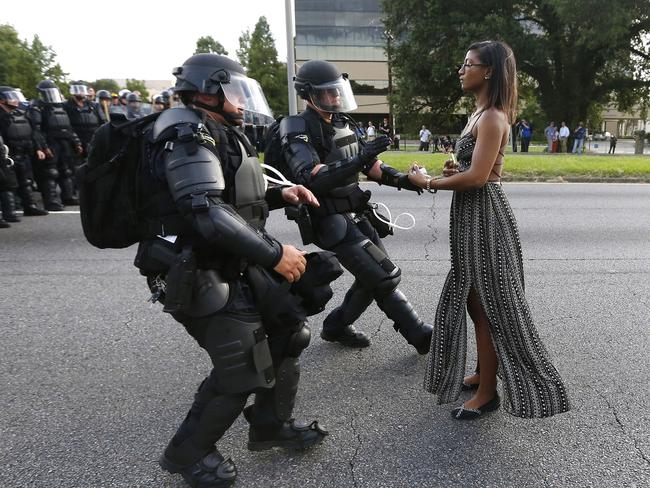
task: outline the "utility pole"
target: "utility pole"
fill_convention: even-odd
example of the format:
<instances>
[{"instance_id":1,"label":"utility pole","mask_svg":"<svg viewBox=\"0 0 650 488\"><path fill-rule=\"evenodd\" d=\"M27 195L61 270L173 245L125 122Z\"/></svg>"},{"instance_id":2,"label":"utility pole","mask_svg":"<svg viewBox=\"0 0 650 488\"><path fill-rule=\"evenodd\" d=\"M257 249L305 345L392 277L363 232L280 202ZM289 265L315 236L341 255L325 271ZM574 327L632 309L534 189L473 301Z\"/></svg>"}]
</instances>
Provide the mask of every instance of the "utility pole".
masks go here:
<instances>
[{"instance_id":1,"label":"utility pole","mask_svg":"<svg viewBox=\"0 0 650 488\"><path fill-rule=\"evenodd\" d=\"M391 66L392 46L392 42L394 38L392 34L387 30L383 32L387 43L386 51L387 55L388 86L388 96L389 114L389 118L391 125L392 134L393 138L396 132L396 128L395 124L396 122L395 117L393 111L393 105L392 98L393 90L392 71Z\"/></svg>"},{"instance_id":2,"label":"utility pole","mask_svg":"<svg viewBox=\"0 0 650 488\"><path fill-rule=\"evenodd\" d=\"M288 93L288 97L289 115L297 115L297 97L293 83L293 79L295 75L294 31L294 10L292 4L292 0L285 0L286 33L287 49L287 71Z\"/></svg>"}]
</instances>

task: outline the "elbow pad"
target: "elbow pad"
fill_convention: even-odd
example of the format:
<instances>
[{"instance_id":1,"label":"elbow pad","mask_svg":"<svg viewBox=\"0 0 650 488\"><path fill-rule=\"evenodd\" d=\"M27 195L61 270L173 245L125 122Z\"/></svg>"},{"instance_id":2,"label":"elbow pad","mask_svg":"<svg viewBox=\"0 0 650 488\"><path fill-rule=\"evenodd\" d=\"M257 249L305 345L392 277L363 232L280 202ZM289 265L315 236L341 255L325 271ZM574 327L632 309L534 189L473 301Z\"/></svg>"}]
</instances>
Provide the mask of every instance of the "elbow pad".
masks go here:
<instances>
[{"instance_id":1,"label":"elbow pad","mask_svg":"<svg viewBox=\"0 0 650 488\"><path fill-rule=\"evenodd\" d=\"M321 194L342 185L346 184L346 180L355 175L362 169L364 165L358 155L353 157L341 160L330 163L319 169L317 173L311 176L309 187L312 191Z\"/></svg>"},{"instance_id":2,"label":"elbow pad","mask_svg":"<svg viewBox=\"0 0 650 488\"><path fill-rule=\"evenodd\" d=\"M192 205L195 227L206 240L232 253L249 261L270 268L275 267L282 257L282 248L280 244L264 233L258 231L253 228L231 208L225 202L214 203L204 194L192 196Z\"/></svg>"},{"instance_id":3,"label":"elbow pad","mask_svg":"<svg viewBox=\"0 0 650 488\"><path fill-rule=\"evenodd\" d=\"M408 175L403 173L392 167L385 164L380 164L381 173L381 177L379 184L398 188L398 190L404 189L417 192L418 194L422 193L422 189L412 184L408 178Z\"/></svg>"},{"instance_id":4,"label":"elbow pad","mask_svg":"<svg viewBox=\"0 0 650 488\"><path fill-rule=\"evenodd\" d=\"M285 157L290 171L296 184L309 185L310 179L310 173L315 166L320 163L318 156L312 148L303 142L289 143L283 143Z\"/></svg>"},{"instance_id":5,"label":"elbow pad","mask_svg":"<svg viewBox=\"0 0 650 488\"><path fill-rule=\"evenodd\" d=\"M211 196L219 196L226 186L220 161L214 153L205 147L194 143L169 142L166 146L167 153L165 157L166 167L166 178L173 200L177 203L192 195L205 193Z\"/></svg>"}]
</instances>

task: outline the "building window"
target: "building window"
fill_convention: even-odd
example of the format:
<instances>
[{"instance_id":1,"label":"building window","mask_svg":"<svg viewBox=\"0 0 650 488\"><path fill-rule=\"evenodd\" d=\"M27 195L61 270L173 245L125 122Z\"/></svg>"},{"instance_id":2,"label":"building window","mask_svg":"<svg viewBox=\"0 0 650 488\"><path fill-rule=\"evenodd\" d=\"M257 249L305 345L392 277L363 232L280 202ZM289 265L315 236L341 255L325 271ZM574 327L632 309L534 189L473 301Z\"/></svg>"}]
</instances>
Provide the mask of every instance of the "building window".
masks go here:
<instances>
[{"instance_id":1,"label":"building window","mask_svg":"<svg viewBox=\"0 0 650 488\"><path fill-rule=\"evenodd\" d=\"M353 91L355 95L388 95L388 80L350 80Z\"/></svg>"}]
</instances>

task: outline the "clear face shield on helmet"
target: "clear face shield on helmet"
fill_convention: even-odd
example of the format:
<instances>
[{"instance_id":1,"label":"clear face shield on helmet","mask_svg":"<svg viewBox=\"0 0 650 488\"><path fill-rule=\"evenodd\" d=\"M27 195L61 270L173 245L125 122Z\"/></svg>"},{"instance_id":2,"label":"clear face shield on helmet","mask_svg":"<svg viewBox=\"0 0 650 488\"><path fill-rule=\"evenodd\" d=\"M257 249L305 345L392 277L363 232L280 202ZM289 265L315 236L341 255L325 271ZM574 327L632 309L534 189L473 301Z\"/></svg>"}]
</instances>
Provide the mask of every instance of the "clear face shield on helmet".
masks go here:
<instances>
[{"instance_id":1,"label":"clear face shield on helmet","mask_svg":"<svg viewBox=\"0 0 650 488\"><path fill-rule=\"evenodd\" d=\"M349 80L345 75L333 81L311 86L309 94L310 100L315 107L325 112L333 113L344 112L349 112L357 109L357 105L353 93Z\"/></svg>"},{"instance_id":2,"label":"clear face shield on helmet","mask_svg":"<svg viewBox=\"0 0 650 488\"><path fill-rule=\"evenodd\" d=\"M8 105L15 108L20 106L21 103L27 103L23 93L18 89L13 90L2 92L2 100Z\"/></svg>"},{"instance_id":3,"label":"clear face shield on helmet","mask_svg":"<svg viewBox=\"0 0 650 488\"><path fill-rule=\"evenodd\" d=\"M86 85L78 84L72 84L69 91L71 96L72 95L78 97L86 97L90 95L90 93L87 86Z\"/></svg>"},{"instance_id":4,"label":"clear face shield on helmet","mask_svg":"<svg viewBox=\"0 0 650 488\"><path fill-rule=\"evenodd\" d=\"M45 88L43 89L39 89L40 94L40 98L45 102L55 104L59 103L63 103L64 100L59 89L57 88Z\"/></svg>"},{"instance_id":5,"label":"clear face shield on helmet","mask_svg":"<svg viewBox=\"0 0 650 488\"><path fill-rule=\"evenodd\" d=\"M264 95L259 83L255 80L239 74L232 74L229 83L221 83L225 97L229 103L236 107L244 109L244 119L246 123L253 123L256 125L266 125L274 121L273 114Z\"/></svg>"}]
</instances>

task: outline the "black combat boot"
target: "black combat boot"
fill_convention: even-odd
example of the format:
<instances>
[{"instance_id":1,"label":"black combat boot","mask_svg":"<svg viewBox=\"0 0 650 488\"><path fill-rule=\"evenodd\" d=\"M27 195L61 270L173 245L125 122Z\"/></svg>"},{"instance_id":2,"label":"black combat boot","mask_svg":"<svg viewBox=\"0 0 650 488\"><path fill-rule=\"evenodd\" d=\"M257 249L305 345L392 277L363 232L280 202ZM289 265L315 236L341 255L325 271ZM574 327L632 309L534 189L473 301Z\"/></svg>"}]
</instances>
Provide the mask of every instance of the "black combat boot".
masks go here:
<instances>
[{"instance_id":1,"label":"black combat boot","mask_svg":"<svg viewBox=\"0 0 650 488\"><path fill-rule=\"evenodd\" d=\"M181 474L187 483L193 488L223 488L232 486L236 480L237 474L237 470L234 462L230 459L225 459L216 448L204 456L198 461L190 465L180 465L175 463L168 458L166 450L159 460L160 466L166 471L173 474Z\"/></svg>"},{"instance_id":2,"label":"black combat boot","mask_svg":"<svg viewBox=\"0 0 650 488\"><path fill-rule=\"evenodd\" d=\"M39 183L39 187L41 190L44 206L46 210L55 212L58 211L63 211L64 207L61 201L57 191L57 184L55 180L51 179L46 179Z\"/></svg>"},{"instance_id":3,"label":"black combat boot","mask_svg":"<svg viewBox=\"0 0 650 488\"><path fill-rule=\"evenodd\" d=\"M347 293L343 304L332 311L324 320L321 335L321 339L331 342L337 342L345 346L355 348L364 348L370 346L370 340L367 335L362 332L356 330L351 323L359 314L357 309L364 310L368 305L364 303L358 306L354 299L356 294L354 287ZM347 312L352 317L345 317Z\"/></svg>"},{"instance_id":4,"label":"black combat boot","mask_svg":"<svg viewBox=\"0 0 650 488\"><path fill-rule=\"evenodd\" d=\"M0 218L0 228L9 228L11 227L9 223L4 220Z\"/></svg>"},{"instance_id":5,"label":"black combat boot","mask_svg":"<svg viewBox=\"0 0 650 488\"><path fill-rule=\"evenodd\" d=\"M61 188L61 198L64 205L79 205L79 201L75 193L73 181L69 176L64 178L60 179L59 183Z\"/></svg>"},{"instance_id":6,"label":"black combat boot","mask_svg":"<svg viewBox=\"0 0 650 488\"><path fill-rule=\"evenodd\" d=\"M306 422L299 422L293 419L283 422L266 417L264 413L256 415L255 406L249 406L244 411L245 418L250 423L248 449L252 451L262 451L277 447L296 450L303 450L321 443L328 432L319 425L318 421Z\"/></svg>"},{"instance_id":7,"label":"black combat boot","mask_svg":"<svg viewBox=\"0 0 650 488\"><path fill-rule=\"evenodd\" d=\"M31 185L24 185L18 188L18 192L22 202L24 216L41 216L48 215L49 212L37 206L33 199Z\"/></svg>"},{"instance_id":8,"label":"black combat boot","mask_svg":"<svg viewBox=\"0 0 650 488\"><path fill-rule=\"evenodd\" d=\"M50 213L46 210L42 209L35 205L31 205L33 206L26 206L24 209L23 215L26 216L44 216L49 214Z\"/></svg>"},{"instance_id":9,"label":"black combat boot","mask_svg":"<svg viewBox=\"0 0 650 488\"><path fill-rule=\"evenodd\" d=\"M7 222L19 222L22 220L15 214L15 198L13 193L10 189L5 191L0 191L0 207L2 211L3 219Z\"/></svg>"},{"instance_id":10,"label":"black combat boot","mask_svg":"<svg viewBox=\"0 0 650 488\"><path fill-rule=\"evenodd\" d=\"M328 327L324 324L321 334L322 339L329 342L337 342L345 346L355 348L364 348L370 346L370 340L367 335L362 332L356 330L352 325L348 325L336 328Z\"/></svg>"}]
</instances>

